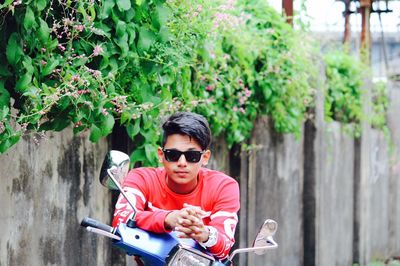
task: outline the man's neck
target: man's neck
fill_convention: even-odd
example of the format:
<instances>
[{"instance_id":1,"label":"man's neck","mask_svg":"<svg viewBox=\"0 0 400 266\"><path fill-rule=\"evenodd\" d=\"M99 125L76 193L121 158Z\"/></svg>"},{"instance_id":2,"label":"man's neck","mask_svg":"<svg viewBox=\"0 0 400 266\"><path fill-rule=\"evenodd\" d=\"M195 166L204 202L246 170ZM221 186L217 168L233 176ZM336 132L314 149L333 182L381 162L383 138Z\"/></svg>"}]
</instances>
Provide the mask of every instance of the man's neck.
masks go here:
<instances>
[{"instance_id":1,"label":"man's neck","mask_svg":"<svg viewBox=\"0 0 400 266\"><path fill-rule=\"evenodd\" d=\"M188 194L195 190L197 186L198 182L198 178L195 179L194 182L187 184L177 184L173 182L171 182L171 178L170 180L167 174L166 179L166 184L170 190L171 189L174 192L178 194Z\"/></svg>"}]
</instances>

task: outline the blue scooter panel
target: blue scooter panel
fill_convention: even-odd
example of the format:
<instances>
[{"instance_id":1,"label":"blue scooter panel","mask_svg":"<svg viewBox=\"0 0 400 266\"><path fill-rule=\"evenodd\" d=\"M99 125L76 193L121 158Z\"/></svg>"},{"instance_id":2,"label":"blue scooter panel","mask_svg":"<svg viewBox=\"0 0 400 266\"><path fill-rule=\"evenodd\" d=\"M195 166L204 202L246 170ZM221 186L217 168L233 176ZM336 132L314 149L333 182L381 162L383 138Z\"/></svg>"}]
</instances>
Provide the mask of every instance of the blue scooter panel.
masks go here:
<instances>
[{"instance_id":1,"label":"blue scooter panel","mask_svg":"<svg viewBox=\"0 0 400 266\"><path fill-rule=\"evenodd\" d=\"M173 233L166 233L158 234L146 231L139 228L131 228L122 222L117 228L117 235L121 236L121 241L113 241L114 244L125 251L129 255L134 256L132 255L140 256L144 261L150 265L165 265L168 257L174 248L182 242L186 247L193 248L207 254L209 253L195 241L191 239L180 239Z\"/></svg>"},{"instance_id":2,"label":"blue scooter panel","mask_svg":"<svg viewBox=\"0 0 400 266\"><path fill-rule=\"evenodd\" d=\"M179 244L178 240L170 234L157 234L146 231L139 228L131 228L122 223L118 226L116 234L121 236L121 241L113 241L115 245L122 249L129 255L134 255L139 256L146 260L146 259L151 261L145 261L145 262L155 266L160 265L165 265L166 263L165 259L174 247Z\"/></svg>"}]
</instances>

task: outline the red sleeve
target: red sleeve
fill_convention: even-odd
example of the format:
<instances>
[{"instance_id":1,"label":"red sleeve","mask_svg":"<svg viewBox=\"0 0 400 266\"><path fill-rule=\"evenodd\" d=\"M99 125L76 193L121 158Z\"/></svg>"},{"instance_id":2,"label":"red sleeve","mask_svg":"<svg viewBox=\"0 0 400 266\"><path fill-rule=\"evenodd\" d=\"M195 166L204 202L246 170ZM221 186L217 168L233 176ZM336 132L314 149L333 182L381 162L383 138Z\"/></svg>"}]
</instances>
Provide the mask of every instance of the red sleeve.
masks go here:
<instances>
[{"instance_id":1,"label":"red sleeve","mask_svg":"<svg viewBox=\"0 0 400 266\"><path fill-rule=\"evenodd\" d=\"M210 217L210 221L208 225L214 227L218 231L216 244L212 246L207 248L212 254L220 259L225 259L229 254L229 252L235 242L234 235L238 219L237 213L240 207L240 199L239 188L238 184L235 180L231 179L227 183L222 185L218 191L216 197L215 204Z\"/></svg>"},{"instance_id":2,"label":"red sleeve","mask_svg":"<svg viewBox=\"0 0 400 266\"><path fill-rule=\"evenodd\" d=\"M149 170L137 168L130 171L125 180L123 185L123 189L137 210L136 218L137 226L142 229L157 233L170 232L165 230L164 223L165 217L171 211L161 210L146 211L145 209L147 202L148 189L149 185L145 180L151 180L148 174L157 174ZM112 224L115 227L122 223L126 223L133 215L133 209L121 193L115 206L114 217ZM152 193L157 193L152 187Z\"/></svg>"}]
</instances>

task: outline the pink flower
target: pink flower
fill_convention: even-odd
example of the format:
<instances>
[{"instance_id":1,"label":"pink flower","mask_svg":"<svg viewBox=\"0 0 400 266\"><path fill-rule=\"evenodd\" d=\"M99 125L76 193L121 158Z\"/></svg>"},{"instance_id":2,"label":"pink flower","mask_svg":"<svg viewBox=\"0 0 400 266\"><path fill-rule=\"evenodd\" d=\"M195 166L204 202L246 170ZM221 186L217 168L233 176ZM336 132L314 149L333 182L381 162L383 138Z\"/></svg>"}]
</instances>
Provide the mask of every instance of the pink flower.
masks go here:
<instances>
[{"instance_id":1,"label":"pink flower","mask_svg":"<svg viewBox=\"0 0 400 266\"><path fill-rule=\"evenodd\" d=\"M74 27L77 31L82 32L84 29L84 25L80 24L81 25L75 25Z\"/></svg>"},{"instance_id":2,"label":"pink flower","mask_svg":"<svg viewBox=\"0 0 400 266\"><path fill-rule=\"evenodd\" d=\"M76 82L80 80L80 76L78 75L73 75L72 78L72 80Z\"/></svg>"},{"instance_id":3,"label":"pink flower","mask_svg":"<svg viewBox=\"0 0 400 266\"><path fill-rule=\"evenodd\" d=\"M206 88L207 91L212 91L214 88L214 86L212 85L208 85Z\"/></svg>"},{"instance_id":4,"label":"pink flower","mask_svg":"<svg viewBox=\"0 0 400 266\"><path fill-rule=\"evenodd\" d=\"M63 45L59 44L57 46L61 51L65 51L66 49Z\"/></svg>"},{"instance_id":5,"label":"pink flower","mask_svg":"<svg viewBox=\"0 0 400 266\"><path fill-rule=\"evenodd\" d=\"M235 105L232 109L232 111L237 112L238 110L238 109Z\"/></svg>"},{"instance_id":6,"label":"pink flower","mask_svg":"<svg viewBox=\"0 0 400 266\"><path fill-rule=\"evenodd\" d=\"M246 98L247 96L247 98L251 96L252 92L247 88L246 87L244 91Z\"/></svg>"},{"instance_id":7,"label":"pink flower","mask_svg":"<svg viewBox=\"0 0 400 266\"><path fill-rule=\"evenodd\" d=\"M94 56L98 56L99 54L103 52L103 48L99 45L97 45L94 47L93 54Z\"/></svg>"}]
</instances>

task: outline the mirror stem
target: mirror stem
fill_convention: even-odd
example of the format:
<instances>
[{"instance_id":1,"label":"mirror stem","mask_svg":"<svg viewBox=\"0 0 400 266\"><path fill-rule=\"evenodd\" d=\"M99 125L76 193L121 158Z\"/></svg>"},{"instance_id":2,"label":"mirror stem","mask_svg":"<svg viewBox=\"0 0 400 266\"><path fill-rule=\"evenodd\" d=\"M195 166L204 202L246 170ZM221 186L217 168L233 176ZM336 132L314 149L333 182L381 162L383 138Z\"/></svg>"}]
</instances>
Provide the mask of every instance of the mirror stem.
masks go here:
<instances>
[{"instance_id":1,"label":"mirror stem","mask_svg":"<svg viewBox=\"0 0 400 266\"><path fill-rule=\"evenodd\" d=\"M117 187L118 189L122 194L132 208L134 212L132 218L131 218L134 222L137 211L136 207L134 206L124 191L119 183L120 182L117 182L112 172L111 172L109 168L107 171L112 180Z\"/></svg>"},{"instance_id":2,"label":"mirror stem","mask_svg":"<svg viewBox=\"0 0 400 266\"><path fill-rule=\"evenodd\" d=\"M233 251L229 258L230 261L233 261L233 257L237 254L242 253L255 251L267 249L274 249L278 247L278 244L271 238L273 237L268 237L268 241L270 244L270 245L258 247L245 248L237 249Z\"/></svg>"}]
</instances>

